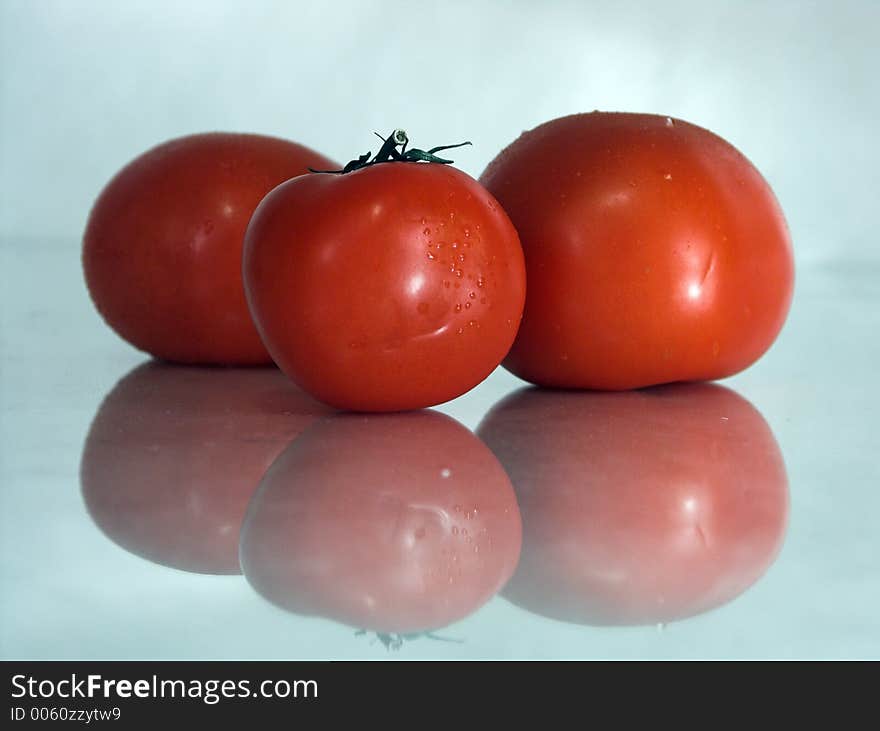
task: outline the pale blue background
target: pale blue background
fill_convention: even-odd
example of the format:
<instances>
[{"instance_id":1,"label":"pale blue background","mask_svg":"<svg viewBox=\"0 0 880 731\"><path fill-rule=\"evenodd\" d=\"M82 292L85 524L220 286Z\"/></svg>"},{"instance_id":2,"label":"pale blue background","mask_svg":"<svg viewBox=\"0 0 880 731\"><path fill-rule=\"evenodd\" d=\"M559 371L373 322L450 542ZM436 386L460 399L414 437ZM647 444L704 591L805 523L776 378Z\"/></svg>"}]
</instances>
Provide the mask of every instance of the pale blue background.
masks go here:
<instances>
[{"instance_id":1,"label":"pale blue background","mask_svg":"<svg viewBox=\"0 0 880 731\"><path fill-rule=\"evenodd\" d=\"M795 305L783 335L763 360L727 384L753 402L771 424L785 456L791 483L790 527L783 552L768 574L745 595L712 613L666 627L602 630L542 620L498 599L449 630L466 644L413 643L400 656L500 657L880 657L880 573L877 364L880 360L880 273L875 224L880 164L878 93L880 2L412 2L110 2L0 0L0 578L0 657L385 657L387 653L332 622L290 616L261 601L239 577L198 576L159 567L113 546L88 519L79 491L77 469L85 433L102 397L143 357L105 328L87 298L79 263L80 236L90 205L106 180L133 156L168 137L211 129L253 131L292 137L342 161L374 145L371 133L405 125L417 146L471 139L476 145L457 154L458 165L476 176L496 152L520 132L554 116L593 108L667 113L709 127L740 147L772 182L790 222L799 267ZM474 428L487 408L520 383L501 369L475 391L441 408Z\"/></svg>"},{"instance_id":2,"label":"pale blue background","mask_svg":"<svg viewBox=\"0 0 880 731\"><path fill-rule=\"evenodd\" d=\"M167 137L211 129L253 131L290 137L345 162L374 143L371 132L406 127L417 145L472 140L476 146L457 155L459 166L477 176L497 151L523 131L556 116L594 109L655 112L677 116L712 129L739 147L769 179L789 216L799 259L876 255L872 222L865 214L876 206L880 149L877 143L880 4L871 0L816 2L808 0L720 2L713 0L495 2L483 0L431 2L369 2L101 0L0 0L0 146L0 233L40 237L78 235L92 200L109 177L132 157Z\"/></svg>"}]
</instances>

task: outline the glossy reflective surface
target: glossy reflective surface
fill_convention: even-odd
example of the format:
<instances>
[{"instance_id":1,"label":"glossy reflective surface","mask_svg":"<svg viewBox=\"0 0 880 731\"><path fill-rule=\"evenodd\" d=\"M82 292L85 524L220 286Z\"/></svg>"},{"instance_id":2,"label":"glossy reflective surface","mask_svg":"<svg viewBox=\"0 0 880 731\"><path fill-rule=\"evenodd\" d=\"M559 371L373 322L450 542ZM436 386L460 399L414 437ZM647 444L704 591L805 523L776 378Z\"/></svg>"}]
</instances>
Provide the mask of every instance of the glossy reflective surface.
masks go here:
<instances>
[{"instance_id":1,"label":"glossy reflective surface","mask_svg":"<svg viewBox=\"0 0 880 731\"><path fill-rule=\"evenodd\" d=\"M518 562L521 544L521 521L516 499L504 469L476 436L450 418L431 410L389 415L340 414L322 421L294 440L268 471L250 504L241 535L241 565L250 585L272 602L294 613L330 618L358 628L396 636L442 628L474 612L506 584Z\"/></svg>"},{"instance_id":2,"label":"glossy reflective surface","mask_svg":"<svg viewBox=\"0 0 880 731\"><path fill-rule=\"evenodd\" d=\"M248 501L264 472L288 442L329 409L308 398L275 368L200 368L147 362L124 377L102 403L86 438L80 470L83 500L95 524L118 545L153 562L196 573L239 574L239 531Z\"/></svg>"},{"instance_id":3,"label":"glossy reflective surface","mask_svg":"<svg viewBox=\"0 0 880 731\"><path fill-rule=\"evenodd\" d=\"M522 382L500 369L471 393L432 412L374 417L329 415L272 370L183 369L147 363L102 324L79 276L79 242L4 240L0 438L0 653L3 657L340 658L429 657L863 657L880 655L880 539L875 527L880 501L875 419L880 399L871 385L880 358L877 266L804 268L788 325L776 346L755 367L721 385L681 386L623 395L522 391Z\"/></svg>"},{"instance_id":4,"label":"glossy reflective surface","mask_svg":"<svg viewBox=\"0 0 880 731\"><path fill-rule=\"evenodd\" d=\"M783 540L788 511L788 485L782 457L770 430L758 413L736 393L717 385L704 383L669 386L620 394L554 392L531 388L516 392L494 407L477 429L502 462L513 481L525 523L525 547L517 573L503 593L516 604L544 616L578 623L602 625L657 624L695 615L726 603L755 583L775 558Z\"/></svg>"}]
</instances>

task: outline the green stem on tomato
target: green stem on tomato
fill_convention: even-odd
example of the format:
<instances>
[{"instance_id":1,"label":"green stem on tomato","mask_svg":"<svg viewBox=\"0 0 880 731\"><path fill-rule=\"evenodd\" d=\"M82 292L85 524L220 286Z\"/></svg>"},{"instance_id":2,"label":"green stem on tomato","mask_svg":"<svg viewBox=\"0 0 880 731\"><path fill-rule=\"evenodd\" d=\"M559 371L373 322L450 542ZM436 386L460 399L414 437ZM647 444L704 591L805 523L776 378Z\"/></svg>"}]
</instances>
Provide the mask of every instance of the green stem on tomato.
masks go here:
<instances>
[{"instance_id":1,"label":"green stem on tomato","mask_svg":"<svg viewBox=\"0 0 880 731\"><path fill-rule=\"evenodd\" d=\"M383 142L379 152L371 158L370 151L349 162L341 170L317 170L309 167L310 172L317 173L344 174L380 163L393 162L423 162L441 164L452 164L452 160L439 157L434 153L473 144L469 141L456 144L433 147L427 151L415 148L407 150L409 140L405 131L401 129L395 129L387 138L375 133Z\"/></svg>"}]
</instances>

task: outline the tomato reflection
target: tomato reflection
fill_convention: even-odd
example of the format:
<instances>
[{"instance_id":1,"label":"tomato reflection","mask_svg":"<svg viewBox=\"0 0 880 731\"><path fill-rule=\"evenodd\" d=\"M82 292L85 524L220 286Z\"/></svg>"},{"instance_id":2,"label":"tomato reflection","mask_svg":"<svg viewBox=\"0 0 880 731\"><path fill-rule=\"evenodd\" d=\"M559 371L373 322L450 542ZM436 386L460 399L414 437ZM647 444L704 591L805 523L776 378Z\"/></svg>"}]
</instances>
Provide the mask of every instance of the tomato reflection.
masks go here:
<instances>
[{"instance_id":1,"label":"tomato reflection","mask_svg":"<svg viewBox=\"0 0 880 731\"><path fill-rule=\"evenodd\" d=\"M256 591L277 605L292 612L329 618L357 628L383 633L414 633L440 628L471 613L498 592L516 567L521 543L521 521L514 494L504 470L482 442L457 422L436 412L425 411L400 414L366 415L340 414L317 423L291 444L267 472L249 507L242 529L241 558L243 572Z\"/></svg>"},{"instance_id":2,"label":"tomato reflection","mask_svg":"<svg viewBox=\"0 0 880 731\"><path fill-rule=\"evenodd\" d=\"M238 555L239 528L249 499L263 474L285 445L326 409L295 388L280 371L273 368L237 369L182 367L152 362L139 366L121 380L103 402L91 425L81 462L82 493L91 517L106 535L122 547L153 562L192 572L219 574L240 574Z\"/></svg>"},{"instance_id":3,"label":"tomato reflection","mask_svg":"<svg viewBox=\"0 0 880 731\"><path fill-rule=\"evenodd\" d=\"M600 625L622 625L660 623L695 615L730 601L754 583L772 563L783 541L788 510L788 485L782 456L767 423L747 401L729 389L713 384L691 384L624 393L568 393L524 389L494 406L477 431L507 469L516 491L523 518L523 552L518 570L503 594L515 604L542 615L569 622Z\"/></svg>"}]
</instances>

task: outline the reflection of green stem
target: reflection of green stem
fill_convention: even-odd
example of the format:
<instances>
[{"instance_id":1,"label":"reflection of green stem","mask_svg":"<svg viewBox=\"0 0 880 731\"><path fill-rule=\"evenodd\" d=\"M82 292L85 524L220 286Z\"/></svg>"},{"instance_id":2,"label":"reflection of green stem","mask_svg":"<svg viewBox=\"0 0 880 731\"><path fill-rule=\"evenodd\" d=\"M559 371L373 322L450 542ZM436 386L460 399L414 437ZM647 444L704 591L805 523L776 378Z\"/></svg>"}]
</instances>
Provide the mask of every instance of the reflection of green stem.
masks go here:
<instances>
[{"instance_id":1,"label":"reflection of green stem","mask_svg":"<svg viewBox=\"0 0 880 731\"><path fill-rule=\"evenodd\" d=\"M409 139L404 130L396 128L386 139L377 133L374 134L384 141L378 153L371 159L371 151L349 162L340 170L317 170L309 168L312 173L324 173L343 174L364 168L375 164L389 162L424 162L442 164L450 164L454 161L438 157L435 153L444 150L456 148L472 144L468 141L456 144L436 146L426 151L415 148L407 150Z\"/></svg>"},{"instance_id":2,"label":"reflection of green stem","mask_svg":"<svg viewBox=\"0 0 880 731\"><path fill-rule=\"evenodd\" d=\"M406 633L387 633L377 632L375 636L386 649L390 651L396 651L400 649L406 641L410 641L421 638L427 638L432 640L459 644L464 642L464 640L440 636L428 631L429 632ZM360 636L368 634L368 630L359 630L355 632L355 636Z\"/></svg>"}]
</instances>

